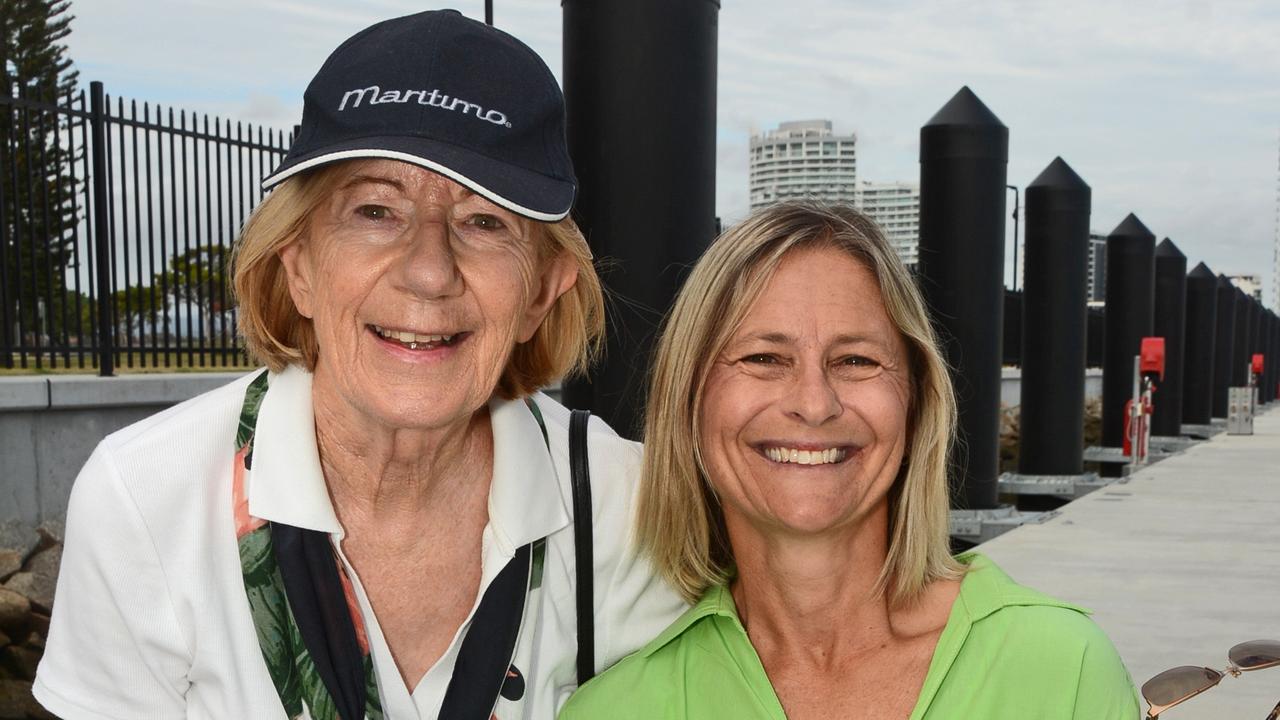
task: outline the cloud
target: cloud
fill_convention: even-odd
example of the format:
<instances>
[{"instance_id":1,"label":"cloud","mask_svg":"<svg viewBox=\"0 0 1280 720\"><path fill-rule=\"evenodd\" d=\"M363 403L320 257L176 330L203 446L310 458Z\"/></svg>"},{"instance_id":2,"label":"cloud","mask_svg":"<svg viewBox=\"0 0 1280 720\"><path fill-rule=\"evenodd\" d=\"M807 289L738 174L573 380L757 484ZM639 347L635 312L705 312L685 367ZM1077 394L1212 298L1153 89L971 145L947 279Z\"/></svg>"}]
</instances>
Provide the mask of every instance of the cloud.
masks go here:
<instances>
[{"instance_id":1,"label":"cloud","mask_svg":"<svg viewBox=\"0 0 1280 720\"><path fill-rule=\"evenodd\" d=\"M746 148L749 134L791 119L822 117L859 136L859 174L868 180L912 180L918 176L918 128L962 85L970 85L1011 129L1009 181L1021 185L1033 178L1054 157L1061 154L1094 188L1094 227L1107 231L1133 210L1157 233L1175 238L1193 264L1203 259L1220 271L1264 268L1269 289L1276 218L1277 134L1280 129L1280 52L1280 5L1271 0L1085 0L1057 4L1039 0L901 0L892 4L853 3L846 0L737 0L721 5L718 42L717 214L740 218L746 211ZM77 17L69 44L85 80L102 79L113 93L287 127L297 120L302 89L334 46L374 20L421 10L412 0L172 0L166 3L96 0L74 6ZM497 25L528 42L559 76L561 60L561 4L544 0L494 0ZM473 18L483 16L483 0L461 0L456 7Z\"/></svg>"}]
</instances>

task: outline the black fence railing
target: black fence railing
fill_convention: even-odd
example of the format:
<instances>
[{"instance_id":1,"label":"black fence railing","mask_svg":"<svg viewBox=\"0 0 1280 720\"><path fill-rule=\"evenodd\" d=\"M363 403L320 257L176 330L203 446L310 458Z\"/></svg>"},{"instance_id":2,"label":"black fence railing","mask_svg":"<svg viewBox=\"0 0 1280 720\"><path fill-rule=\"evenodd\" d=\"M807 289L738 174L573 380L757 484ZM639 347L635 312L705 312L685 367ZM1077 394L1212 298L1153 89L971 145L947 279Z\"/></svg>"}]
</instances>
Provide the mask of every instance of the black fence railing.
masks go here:
<instances>
[{"instance_id":1,"label":"black fence railing","mask_svg":"<svg viewBox=\"0 0 1280 720\"><path fill-rule=\"evenodd\" d=\"M1023 313L1024 297L1023 291L1004 288L1002 365L1020 367L1022 358ZM1102 364L1104 309L1100 307L1088 307L1086 311L1086 368L1100 368Z\"/></svg>"},{"instance_id":2,"label":"black fence railing","mask_svg":"<svg viewBox=\"0 0 1280 720\"><path fill-rule=\"evenodd\" d=\"M235 367L249 364L236 336L236 308L229 284L231 243L262 194L259 182L283 156L291 140L284 131L108 96L96 81L88 91L54 97L23 91L0 94L0 345L0 366L42 369L56 367L94 368L108 376L118 367Z\"/></svg>"}]
</instances>

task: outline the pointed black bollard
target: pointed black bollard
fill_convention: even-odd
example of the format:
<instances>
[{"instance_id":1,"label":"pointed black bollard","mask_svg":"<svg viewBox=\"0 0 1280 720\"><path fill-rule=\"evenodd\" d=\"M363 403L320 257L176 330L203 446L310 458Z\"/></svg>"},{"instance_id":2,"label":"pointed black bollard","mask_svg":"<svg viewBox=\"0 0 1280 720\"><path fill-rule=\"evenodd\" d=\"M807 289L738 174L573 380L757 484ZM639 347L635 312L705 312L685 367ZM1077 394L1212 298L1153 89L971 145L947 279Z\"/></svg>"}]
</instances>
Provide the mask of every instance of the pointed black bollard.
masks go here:
<instances>
[{"instance_id":1,"label":"pointed black bollard","mask_svg":"<svg viewBox=\"0 0 1280 720\"><path fill-rule=\"evenodd\" d=\"M1184 334L1184 359L1182 424L1207 425L1211 423L1213 393L1214 355L1217 315L1217 277L1202 261L1186 277L1186 318Z\"/></svg>"},{"instance_id":2,"label":"pointed black bollard","mask_svg":"<svg viewBox=\"0 0 1280 720\"><path fill-rule=\"evenodd\" d=\"M1165 338L1165 372L1162 382L1157 380L1152 421L1152 436L1175 437L1181 435L1185 319L1186 309L1186 257L1170 239L1166 238L1156 247L1154 262L1154 292L1153 335Z\"/></svg>"},{"instance_id":3,"label":"pointed black bollard","mask_svg":"<svg viewBox=\"0 0 1280 720\"><path fill-rule=\"evenodd\" d=\"M1247 385L1248 377L1249 349L1252 343L1253 317L1253 300L1237 287L1233 286L1236 299L1237 314L1233 347L1231 374L1231 387L1243 387Z\"/></svg>"},{"instance_id":4,"label":"pointed black bollard","mask_svg":"<svg viewBox=\"0 0 1280 720\"><path fill-rule=\"evenodd\" d=\"M1086 287L1091 196L1091 188L1059 156L1025 189L1026 232L1022 327L1019 473L1025 475L1078 475L1082 473L1084 374L1086 355Z\"/></svg>"},{"instance_id":5,"label":"pointed black bollard","mask_svg":"<svg viewBox=\"0 0 1280 720\"><path fill-rule=\"evenodd\" d=\"M1134 361L1140 350L1141 339L1151 335L1153 330L1153 298L1155 237L1135 215L1130 214L1108 236L1106 244L1106 308L1104 356L1102 423L1102 440L1104 447L1122 448L1125 432L1125 403L1132 397ZM1101 466L1103 476L1119 477L1123 471L1121 465L1106 463Z\"/></svg>"},{"instance_id":6,"label":"pointed black bollard","mask_svg":"<svg viewBox=\"0 0 1280 720\"><path fill-rule=\"evenodd\" d=\"M947 358L953 369L959 409L958 434L962 451L957 453L952 478L952 499L958 508L987 509L997 506L999 406L1001 375L1004 247L1007 169L1008 128L965 86L920 131L921 184L919 243L919 281Z\"/></svg>"},{"instance_id":7,"label":"pointed black bollard","mask_svg":"<svg viewBox=\"0 0 1280 720\"><path fill-rule=\"evenodd\" d=\"M1217 320L1215 329L1212 404L1212 417L1225 419L1228 415L1228 389L1232 386L1237 308L1237 292L1225 275L1219 275L1216 282L1217 305Z\"/></svg>"}]
</instances>

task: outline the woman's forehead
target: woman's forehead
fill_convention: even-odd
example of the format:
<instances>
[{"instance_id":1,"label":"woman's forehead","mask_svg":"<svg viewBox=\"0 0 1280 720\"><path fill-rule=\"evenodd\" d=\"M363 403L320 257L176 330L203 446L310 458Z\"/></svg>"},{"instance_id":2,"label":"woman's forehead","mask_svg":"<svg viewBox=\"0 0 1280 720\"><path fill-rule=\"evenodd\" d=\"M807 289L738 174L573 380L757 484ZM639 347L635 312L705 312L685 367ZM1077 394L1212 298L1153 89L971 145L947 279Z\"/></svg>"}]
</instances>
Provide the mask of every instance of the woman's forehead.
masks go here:
<instances>
[{"instance_id":1,"label":"woman's forehead","mask_svg":"<svg viewBox=\"0 0 1280 720\"><path fill-rule=\"evenodd\" d=\"M473 191L445 176L423 167L404 161L382 158L363 158L344 161L334 168L338 175L336 188L344 189L363 182L382 182L399 187L406 191L417 190L429 185L437 185L442 189L446 189L451 196L462 198L472 195Z\"/></svg>"}]
</instances>

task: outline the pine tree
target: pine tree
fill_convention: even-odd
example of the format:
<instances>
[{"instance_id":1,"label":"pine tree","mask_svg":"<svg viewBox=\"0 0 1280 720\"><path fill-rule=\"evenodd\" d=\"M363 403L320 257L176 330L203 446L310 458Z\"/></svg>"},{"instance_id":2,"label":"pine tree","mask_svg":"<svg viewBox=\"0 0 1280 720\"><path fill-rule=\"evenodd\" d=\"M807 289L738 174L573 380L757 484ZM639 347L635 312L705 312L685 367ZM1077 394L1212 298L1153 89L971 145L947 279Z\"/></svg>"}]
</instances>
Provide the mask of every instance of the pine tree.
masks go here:
<instances>
[{"instance_id":1,"label":"pine tree","mask_svg":"<svg viewBox=\"0 0 1280 720\"><path fill-rule=\"evenodd\" d=\"M8 97L17 99L7 104L0 100L0 236L3 240L3 288L4 314L10 325L0 330L7 338L29 345L37 332L63 344L78 322L74 293L67 291L66 271L72 256L73 229L77 220L72 199L77 185L68 171L68 164L80 160L67 149L66 136L74 127L79 138L80 119L48 111L55 104L64 104L76 89L78 75L62 42L71 32L70 0L0 0L0 83ZM14 326L18 322L28 332L17 338ZM9 364L12 358L4 357L0 363Z\"/></svg>"}]
</instances>

